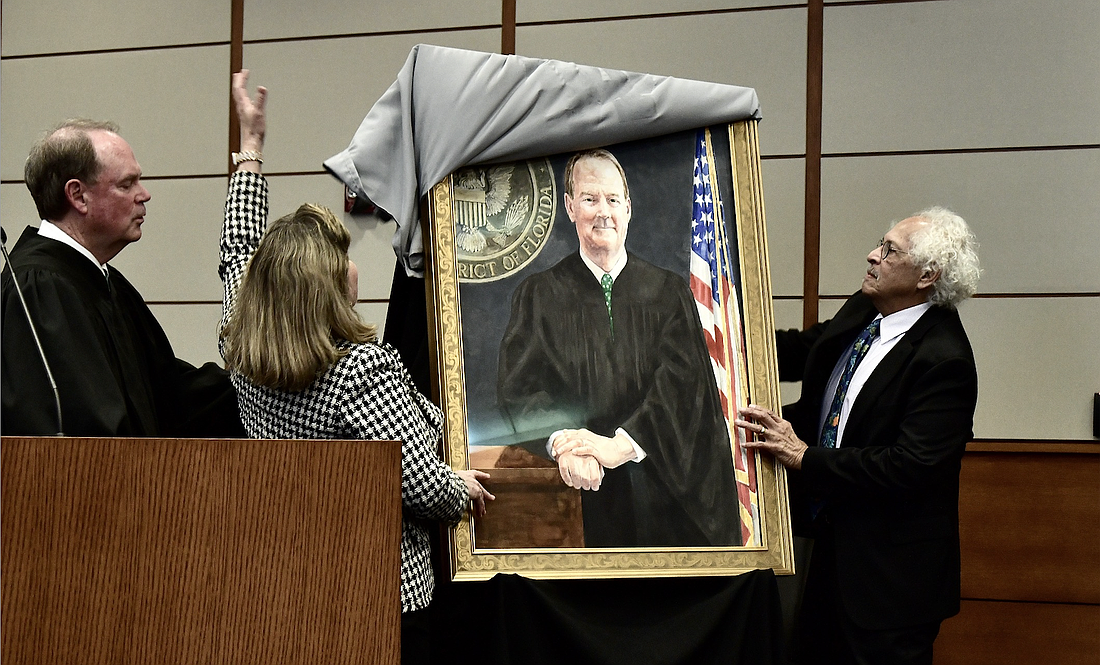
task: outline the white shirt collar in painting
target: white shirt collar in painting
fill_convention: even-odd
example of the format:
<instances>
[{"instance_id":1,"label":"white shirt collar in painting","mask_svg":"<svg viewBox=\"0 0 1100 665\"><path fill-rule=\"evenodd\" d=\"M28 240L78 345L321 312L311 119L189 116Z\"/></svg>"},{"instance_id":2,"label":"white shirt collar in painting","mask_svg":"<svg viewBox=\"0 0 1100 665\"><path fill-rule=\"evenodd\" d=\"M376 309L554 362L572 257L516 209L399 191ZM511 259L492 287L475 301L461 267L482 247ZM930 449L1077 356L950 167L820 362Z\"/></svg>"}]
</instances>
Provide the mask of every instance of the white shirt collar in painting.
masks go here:
<instances>
[{"instance_id":1,"label":"white shirt collar in painting","mask_svg":"<svg viewBox=\"0 0 1100 665\"><path fill-rule=\"evenodd\" d=\"M598 282L602 283L602 277L606 274L610 274L613 281L617 279L627 262L627 252L623 251L613 267L610 271L606 272L581 252L580 255L583 261Z\"/></svg>"}]
</instances>

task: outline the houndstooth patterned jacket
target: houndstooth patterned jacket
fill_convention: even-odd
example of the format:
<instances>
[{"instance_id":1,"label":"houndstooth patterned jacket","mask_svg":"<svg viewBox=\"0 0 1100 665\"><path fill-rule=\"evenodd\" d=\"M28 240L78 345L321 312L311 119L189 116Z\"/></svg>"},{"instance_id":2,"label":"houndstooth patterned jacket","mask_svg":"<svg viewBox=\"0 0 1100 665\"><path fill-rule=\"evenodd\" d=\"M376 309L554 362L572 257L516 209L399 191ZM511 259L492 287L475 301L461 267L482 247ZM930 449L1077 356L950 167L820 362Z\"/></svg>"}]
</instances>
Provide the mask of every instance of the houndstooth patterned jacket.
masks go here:
<instances>
[{"instance_id":1,"label":"houndstooth patterned jacket","mask_svg":"<svg viewBox=\"0 0 1100 665\"><path fill-rule=\"evenodd\" d=\"M458 521L467 505L468 492L464 481L439 459L435 452L442 425L442 412L415 388L395 349L387 345L341 342L337 345L347 353L303 391L294 393L257 386L235 371L231 377L238 394L242 419L250 437L272 439L378 439L402 441L401 484L403 511L401 547L401 612L418 610L428 605L434 589L427 529L429 520ZM219 271L225 287L222 326L227 322L233 310L235 295L246 267L263 234L268 216L267 182L262 175L240 171L231 177L220 244L221 258Z\"/></svg>"}]
</instances>

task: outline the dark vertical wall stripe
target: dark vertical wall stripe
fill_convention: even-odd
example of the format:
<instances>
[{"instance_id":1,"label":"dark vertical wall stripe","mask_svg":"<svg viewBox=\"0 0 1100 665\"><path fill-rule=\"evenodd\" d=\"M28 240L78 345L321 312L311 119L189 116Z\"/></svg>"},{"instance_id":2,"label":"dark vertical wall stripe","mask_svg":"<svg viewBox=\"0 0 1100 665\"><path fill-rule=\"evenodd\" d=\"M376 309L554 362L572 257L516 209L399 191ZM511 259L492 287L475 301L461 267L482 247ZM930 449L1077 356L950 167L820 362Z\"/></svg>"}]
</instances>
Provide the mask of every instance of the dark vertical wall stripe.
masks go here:
<instances>
[{"instance_id":1,"label":"dark vertical wall stripe","mask_svg":"<svg viewBox=\"0 0 1100 665\"><path fill-rule=\"evenodd\" d=\"M229 69L231 74L240 70L243 66L243 34L244 12L244 0L232 0L231 14L230 57ZM227 154L228 173L232 173L234 169L230 153L239 150L240 134L239 122L233 107L232 99L230 94L229 99L229 142ZM229 85L229 80L227 76L227 88Z\"/></svg>"},{"instance_id":2,"label":"dark vertical wall stripe","mask_svg":"<svg viewBox=\"0 0 1100 665\"><path fill-rule=\"evenodd\" d=\"M515 55L516 27L516 0L502 0L501 50L501 54L510 55Z\"/></svg>"},{"instance_id":3,"label":"dark vertical wall stripe","mask_svg":"<svg viewBox=\"0 0 1100 665\"><path fill-rule=\"evenodd\" d=\"M823 70L823 0L809 0L808 7L807 34L807 67L805 197L803 314L803 328L816 324L819 316L818 299L819 295L821 179L822 86Z\"/></svg>"}]
</instances>

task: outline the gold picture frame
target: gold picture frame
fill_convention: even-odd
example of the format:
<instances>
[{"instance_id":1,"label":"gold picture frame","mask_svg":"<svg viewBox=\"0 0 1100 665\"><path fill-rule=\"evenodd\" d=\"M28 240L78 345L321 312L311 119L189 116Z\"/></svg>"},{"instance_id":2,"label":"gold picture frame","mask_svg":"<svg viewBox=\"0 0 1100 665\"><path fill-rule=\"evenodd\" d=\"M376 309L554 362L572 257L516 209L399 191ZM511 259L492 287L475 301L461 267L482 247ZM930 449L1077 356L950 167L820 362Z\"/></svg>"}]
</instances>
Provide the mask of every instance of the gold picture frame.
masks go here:
<instances>
[{"instance_id":1,"label":"gold picture frame","mask_svg":"<svg viewBox=\"0 0 1100 665\"><path fill-rule=\"evenodd\" d=\"M484 468L494 477L485 484L498 498L483 521L468 516L450 529L447 547L453 580L482 580L504 572L540 579L725 575L766 568L785 575L795 572L785 470L767 455L749 454L744 458L752 469L752 502L739 505L743 531L748 528L750 542L724 545L584 546L584 528L576 526L584 490L553 486L558 473L555 463L510 444L486 423L494 420L494 344L500 345L503 310L520 281L576 248L577 237L562 209L561 165L569 155L458 170L435 186L425 200L426 284L435 397L445 413L443 457L454 469ZM725 213L725 228L734 254L743 345L740 353L744 399L778 410L780 403L761 174L756 120L747 120L704 130L711 181ZM678 193L684 178L661 175L684 160L682 143L697 146L704 129L608 147L618 157L636 155L633 163L623 160L634 208L626 250L680 265L684 248L678 246L675 257L659 257L667 243L649 227L639 209L681 197L660 190L665 186ZM740 449L731 444L734 463Z\"/></svg>"}]
</instances>

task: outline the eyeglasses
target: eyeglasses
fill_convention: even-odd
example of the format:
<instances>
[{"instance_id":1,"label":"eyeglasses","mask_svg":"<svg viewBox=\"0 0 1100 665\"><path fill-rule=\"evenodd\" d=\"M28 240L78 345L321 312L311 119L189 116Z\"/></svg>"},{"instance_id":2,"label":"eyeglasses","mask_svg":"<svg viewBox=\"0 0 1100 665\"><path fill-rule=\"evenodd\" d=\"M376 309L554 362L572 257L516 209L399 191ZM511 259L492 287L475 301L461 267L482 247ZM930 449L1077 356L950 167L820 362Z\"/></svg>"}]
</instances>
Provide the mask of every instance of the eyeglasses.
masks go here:
<instances>
[{"instance_id":1,"label":"eyeglasses","mask_svg":"<svg viewBox=\"0 0 1100 665\"><path fill-rule=\"evenodd\" d=\"M896 247L889 241L881 238L878 246L880 249L880 260L885 262L891 253L908 254L911 252L901 250Z\"/></svg>"}]
</instances>

